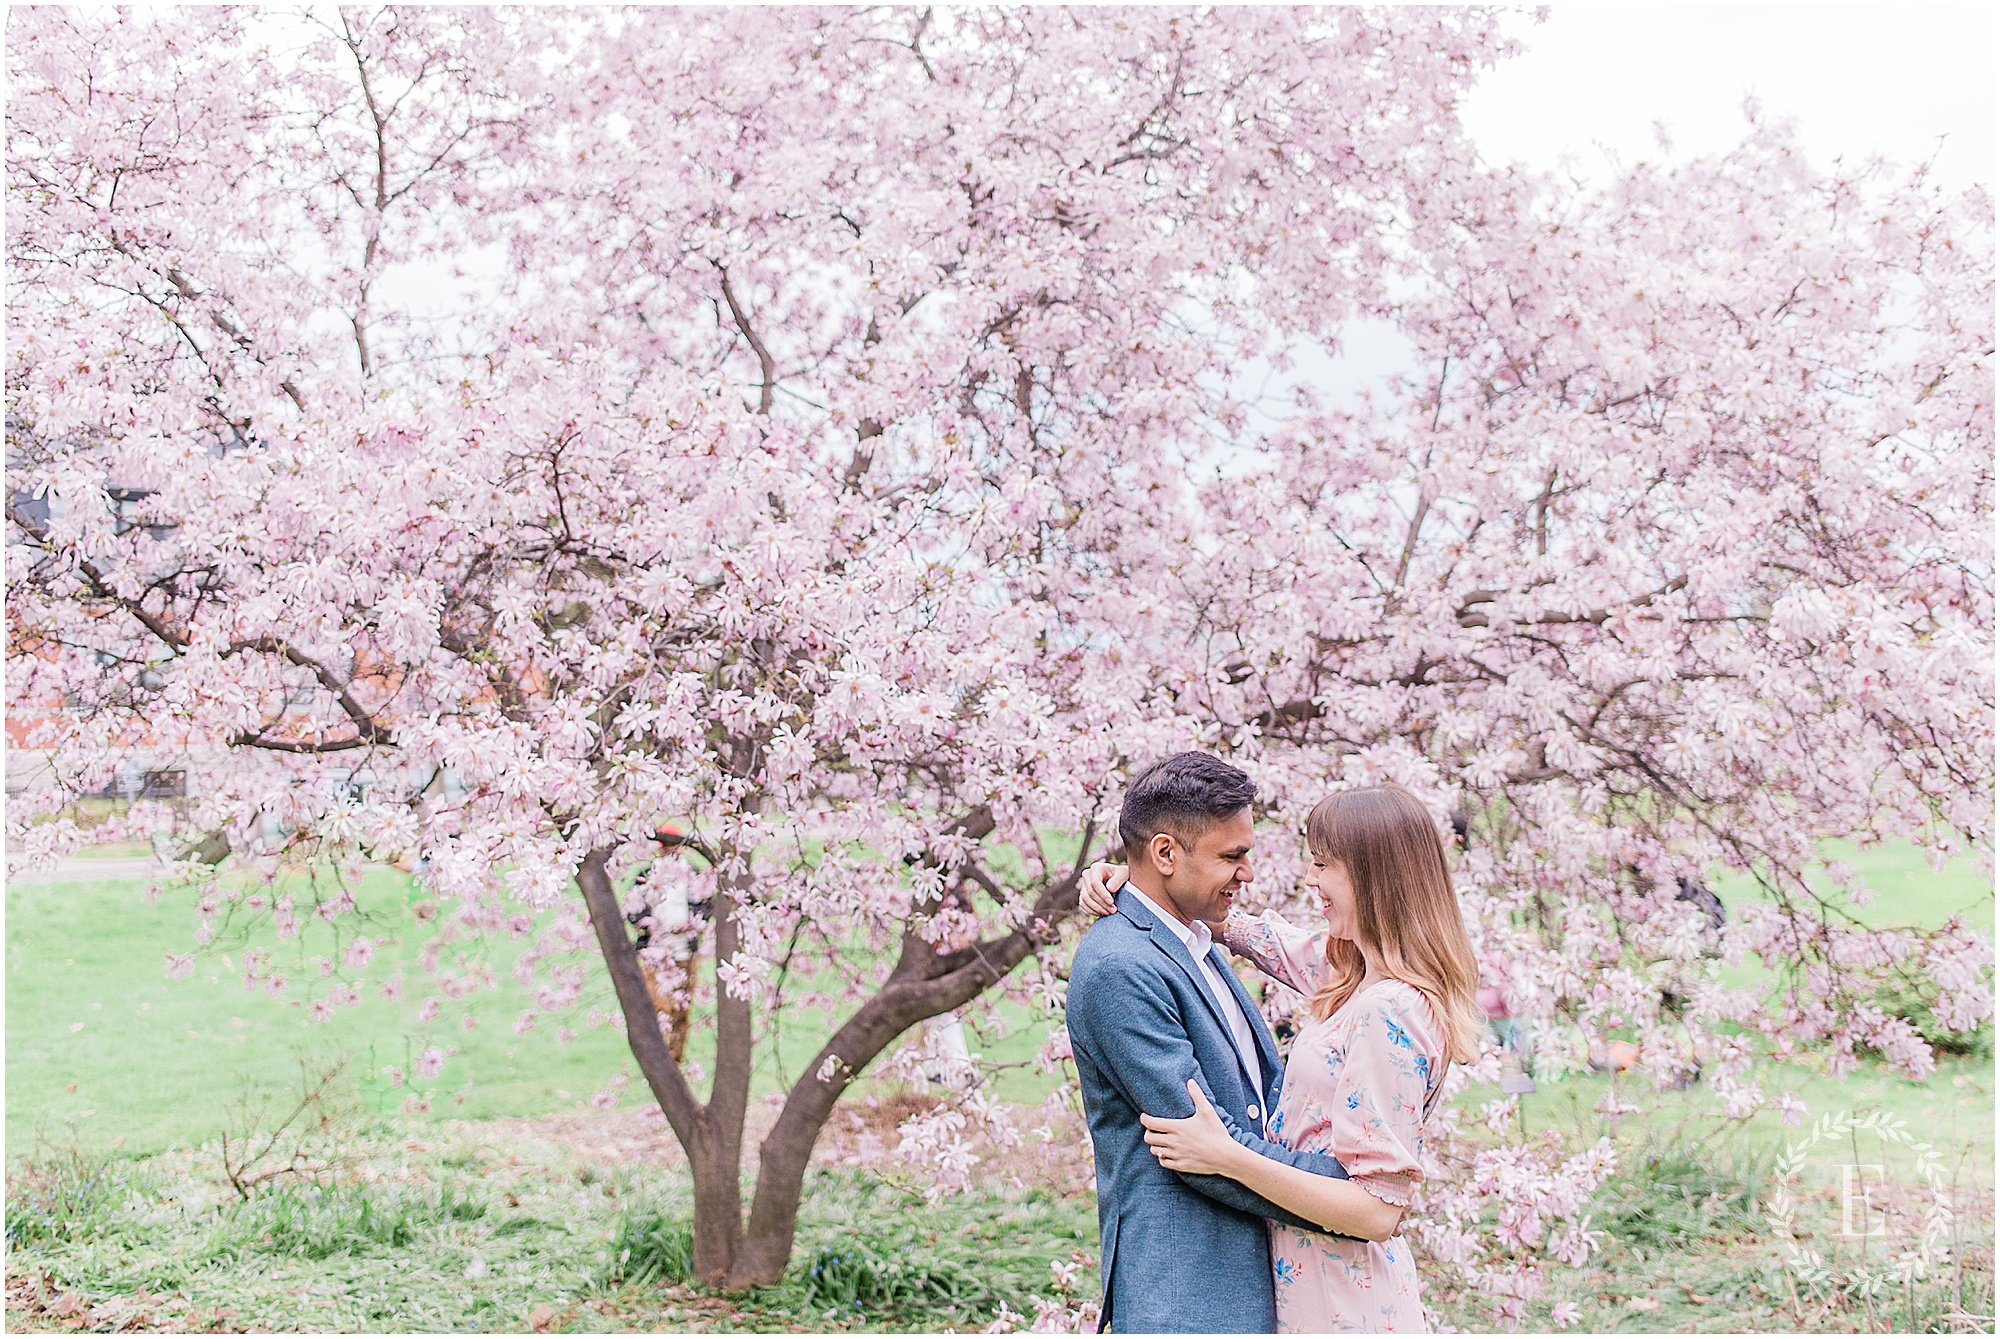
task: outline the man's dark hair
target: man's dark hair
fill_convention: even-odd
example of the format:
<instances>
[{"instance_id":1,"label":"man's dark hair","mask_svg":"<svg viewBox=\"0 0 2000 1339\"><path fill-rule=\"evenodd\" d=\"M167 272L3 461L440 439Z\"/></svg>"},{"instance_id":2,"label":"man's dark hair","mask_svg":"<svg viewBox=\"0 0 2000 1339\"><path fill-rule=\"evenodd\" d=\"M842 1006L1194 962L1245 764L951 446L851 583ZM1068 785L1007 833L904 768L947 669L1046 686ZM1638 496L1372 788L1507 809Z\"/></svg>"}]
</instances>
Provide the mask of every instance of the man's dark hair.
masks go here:
<instances>
[{"instance_id":1,"label":"man's dark hair","mask_svg":"<svg viewBox=\"0 0 2000 1339\"><path fill-rule=\"evenodd\" d=\"M1135 859L1155 833L1165 832L1189 850L1212 828L1253 804L1255 785L1245 772L1211 755L1196 751L1181 752L1146 766L1134 776L1124 798L1119 817L1119 833L1128 860Z\"/></svg>"}]
</instances>

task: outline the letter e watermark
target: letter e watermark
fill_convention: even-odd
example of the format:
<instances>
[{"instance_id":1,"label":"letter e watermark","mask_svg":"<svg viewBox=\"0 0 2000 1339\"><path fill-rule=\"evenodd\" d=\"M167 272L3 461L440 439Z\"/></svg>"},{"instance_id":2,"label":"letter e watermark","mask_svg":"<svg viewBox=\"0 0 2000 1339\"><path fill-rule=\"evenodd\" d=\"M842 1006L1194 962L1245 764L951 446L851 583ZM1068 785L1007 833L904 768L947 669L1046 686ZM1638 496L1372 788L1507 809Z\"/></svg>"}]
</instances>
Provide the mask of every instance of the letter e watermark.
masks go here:
<instances>
[{"instance_id":1,"label":"letter e watermark","mask_svg":"<svg viewBox=\"0 0 2000 1339\"><path fill-rule=\"evenodd\" d=\"M1883 1169L1880 1165L1858 1164L1844 1164L1842 1168L1842 1235L1849 1237L1871 1237L1885 1235L1887 1231L1885 1216L1872 1210L1866 1183L1871 1179L1878 1182L1883 1179ZM1856 1228L1857 1202L1865 1228Z\"/></svg>"}]
</instances>

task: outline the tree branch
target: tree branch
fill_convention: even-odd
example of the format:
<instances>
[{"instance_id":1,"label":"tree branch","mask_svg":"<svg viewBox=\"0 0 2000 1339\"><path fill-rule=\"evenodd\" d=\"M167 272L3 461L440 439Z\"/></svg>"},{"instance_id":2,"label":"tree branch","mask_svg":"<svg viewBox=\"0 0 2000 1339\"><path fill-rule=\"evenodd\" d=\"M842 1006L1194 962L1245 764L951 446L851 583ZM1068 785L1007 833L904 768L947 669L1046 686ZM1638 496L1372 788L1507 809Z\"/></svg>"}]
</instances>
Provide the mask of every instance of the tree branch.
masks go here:
<instances>
[{"instance_id":1,"label":"tree branch","mask_svg":"<svg viewBox=\"0 0 2000 1339\"><path fill-rule=\"evenodd\" d=\"M392 743L387 730L376 722L372 714L360 705L351 695L352 680L343 681L327 667L282 639L271 636L234 642L224 652L225 657L244 650L280 655L290 663L312 673L323 689L333 696L355 727L363 743Z\"/></svg>"},{"instance_id":2,"label":"tree branch","mask_svg":"<svg viewBox=\"0 0 2000 1339\"><path fill-rule=\"evenodd\" d=\"M1662 596L1681 590L1688 584L1688 578L1684 575L1675 578L1656 590L1634 598L1619 609L1600 609L1578 614L1544 613L1523 621L1541 625L1556 625L1582 623L1601 625L1620 612L1649 606ZM1486 614L1473 611L1472 606L1493 601L1506 592L1479 590L1470 593L1455 614L1459 625L1467 628L1492 626L1491 621Z\"/></svg>"},{"instance_id":3,"label":"tree branch","mask_svg":"<svg viewBox=\"0 0 2000 1339\"><path fill-rule=\"evenodd\" d=\"M659 1028L656 1011L606 867L612 850L601 848L586 855L577 876L625 1022L627 1041L657 1101L685 1149L707 1148L713 1137L710 1116L698 1103Z\"/></svg>"},{"instance_id":4,"label":"tree branch","mask_svg":"<svg viewBox=\"0 0 2000 1339\"><path fill-rule=\"evenodd\" d=\"M758 358L763 378L758 409L758 414L768 414L772 404L777 377L775 360L753 329L747 315L736 298L726 268L716 262L715 267L720 275L722 292L737 328L744 336Z\"/></svg>"}]
</instances>

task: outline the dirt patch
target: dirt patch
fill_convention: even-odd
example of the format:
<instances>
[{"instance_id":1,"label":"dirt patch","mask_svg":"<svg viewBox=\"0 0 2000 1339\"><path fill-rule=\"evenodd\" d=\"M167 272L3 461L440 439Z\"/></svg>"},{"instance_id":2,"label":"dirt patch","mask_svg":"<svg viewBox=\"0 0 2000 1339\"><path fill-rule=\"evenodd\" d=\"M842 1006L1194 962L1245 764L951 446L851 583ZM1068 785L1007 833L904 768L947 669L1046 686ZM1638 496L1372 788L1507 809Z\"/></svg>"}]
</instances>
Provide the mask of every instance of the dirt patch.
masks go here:
<instances>
[{"instance_id":1,"label":"dirt patch","mask_svg":"<svg viewBox=\"0 0 2000 1339\"><path fill-rule=\"evenodd\" d=\"M119 1332L152 1332L175 1324L165 1313L185 1310L185 1299L152 1295L144 1291L95 1299L80 1292L61 1288L48 1274L35 1270L6 1275L5 1288L7 1321L9 1330Z\"/></svg>"},{"instance_id":2,"label":"dirt patch","mask_svg":"<svg viewBox=\"0 0 2000 1339\"><path fill-rule=\"evenodd\" d=\"M855 1167L886 1165L894 1160L894 1151L900 1140L898 1130L906 1120L932 1112L940 1103L935 1096L902 1090L883 1097L870 1097L838 1103L829 1116L813 1152L814 1164Z\"/></svg>"},{"instance_id":3,"label":"dirt patch","mask_svg":"<svg viewBox=\"0 0 2000 1339\"><path fill-rule=\"evenodd\" d=\"M510 1150L538 1143L552 1147L554 1160L585 1164L685 1169L686 1157L664 1119L654 1108L627 1111L560 1113L541 1117L448 1123L446 1129ZM1013 1186L1042 1185L1066 1195L1090 1189L1094 1171L1091 1147L1081 1117L1066 1112L1044 1128L1041 1107L1010 1105L1005 1107L1021 1136L1015 1147L1002 1147L985 1140L969 1125L966 1134L978 1155L974 1178ZM812 1157L815 1166L906 1168L895 1154L903 1122L937 1109L939 1098L923 1093L904 1091L837 1103L821 1133ZM777 1109L760 1103L747 1113L744 1143L746 1170L754 1176L757 1149L776 1121Z\"/></svg>"},{"instance_id":4,"label":"dirt patch","mask_svg":"<svg viewBox=\"0 0 2000 1339\"><path fill-rule=\"evenodd\" d=\"M607 1112L558 1113L534 1118L501 1118L476 1122L449 1122L447 1130L461 1130L473 1138L511 1150L527 1144L550 1144L577 1162L684 1169L687 1159L668 1124L657 1111L616 1110ZM770 1127L770 1116L752 1110L746 1123L746 1142L752 1147Z\"/></svg>"}]
</instances>

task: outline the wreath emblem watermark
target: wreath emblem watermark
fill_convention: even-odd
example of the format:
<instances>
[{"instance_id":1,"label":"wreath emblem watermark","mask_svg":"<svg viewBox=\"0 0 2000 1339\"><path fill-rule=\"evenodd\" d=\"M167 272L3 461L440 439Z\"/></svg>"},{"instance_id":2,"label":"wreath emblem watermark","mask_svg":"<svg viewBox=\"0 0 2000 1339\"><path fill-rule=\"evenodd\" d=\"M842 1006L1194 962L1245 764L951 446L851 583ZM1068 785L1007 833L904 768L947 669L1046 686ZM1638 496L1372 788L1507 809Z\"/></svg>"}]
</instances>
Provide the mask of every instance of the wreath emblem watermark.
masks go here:
<instances>
[{"instance_id":1,"label":"wreath emblem watermark","mask_svg":"<svg viewBox=\"0 0 2000 1339\"><path fill-rule=\"evenodd\" d=\"M1848 1112L1821 1117L1804 1137L1789 1144L1771 1169L1776 1191L1765 1201L1765 1221L1785 1253L1787 1267L1799 1281L1811 1287L1833 1287L1860 1297L1875 1297L1927 1275L1933 1267L1948 1262L1953 1211L1941 1155L1934 1146L1911 1135L1904 1121L1892 1119L1886 1112L1874 1111L1858 1117ZM1931 1198L1923 1213L1923 1230L1913 1245L1884 1255L1880 1266L1870 1267L1865 1256L1856 1268L1838 1274L1818 1251L1798 1243L1792 1232L1797 1207L1789 1185L1804 1166L1809 1152L1823 1141L1848 1138L1858 1134L1871 1134L1884 1143L1907 1148L1915 1157L1915 1171L1929 1183ZM1887 1228L1868 1198L1869 1172L1879 1183L1883 1169L1879 1164L1841 1163L1840 1236L1862 1240L1887 1235Z\"/></svg>"}]
</instances>

